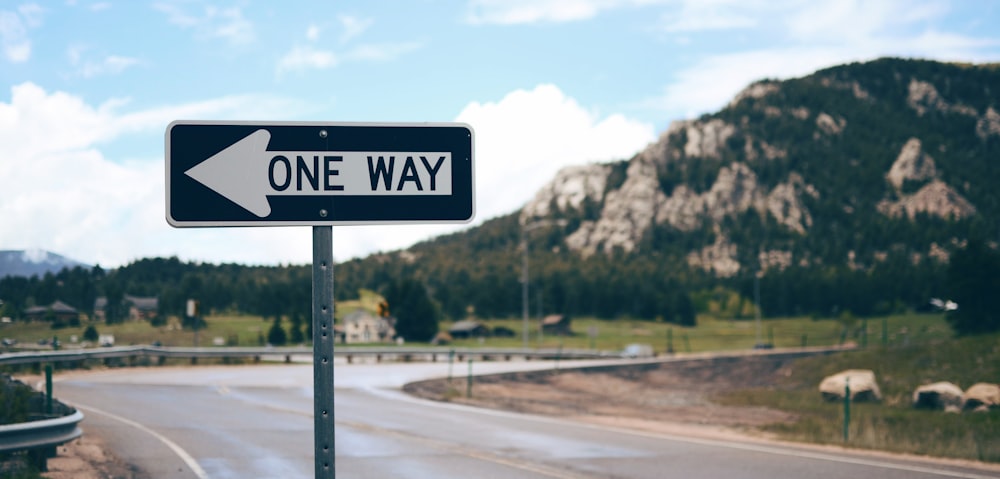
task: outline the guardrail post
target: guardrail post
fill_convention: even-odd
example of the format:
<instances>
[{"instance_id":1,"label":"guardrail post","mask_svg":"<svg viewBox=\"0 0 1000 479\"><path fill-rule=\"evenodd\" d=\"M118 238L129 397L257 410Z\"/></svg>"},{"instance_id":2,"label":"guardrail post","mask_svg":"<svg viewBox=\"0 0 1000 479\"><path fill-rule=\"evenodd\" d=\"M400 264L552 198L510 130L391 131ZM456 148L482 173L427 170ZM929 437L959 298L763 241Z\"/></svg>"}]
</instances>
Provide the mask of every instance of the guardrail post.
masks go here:
<instances>
[{"instance_id":1,"label":"guardrail post","mask_svg":"<svg viewBox=\"0 0 1000 479\"><path fill-rule=\"evenodd\" d=\"M849 377L845 377L845 387L844 410L843 437L845 443L849 441L850 408L851 399L851 395L849 381Z\"/></svg>"},{"instance_id":2,"label":"guardrail post","mask_svg":"<svg viewBox=\"0 0 1000 479\"><path fill-rule=\"evenodd\" d=\"M472 371L473 367L473 359L470 358L468 361L468 374L467 379L466 398L471 398L473 377Z\"/></svg>"},{"instance_id":3,"label":"guardrail post","mask_svg":"<svg viewBox=\"0 0 1000 479\"><path fill-rule=\"evenodd\" d=\"M51 363L45 365L45 413L50 416L53 412L53 387L52 378L53 368Z\"/></svg>"},{"instance_id":4,"label":"guardrail post","mask_svg":"<svg viewBox=\"0 0 1000 479\"><path fill-rule=\"evenodd\" d=\"M449 351L448 363L449 361L448 370L448 382L450 386L453 376L453 365L455 356L455 352L453 349Z\"/></svg>"}]
</instances>

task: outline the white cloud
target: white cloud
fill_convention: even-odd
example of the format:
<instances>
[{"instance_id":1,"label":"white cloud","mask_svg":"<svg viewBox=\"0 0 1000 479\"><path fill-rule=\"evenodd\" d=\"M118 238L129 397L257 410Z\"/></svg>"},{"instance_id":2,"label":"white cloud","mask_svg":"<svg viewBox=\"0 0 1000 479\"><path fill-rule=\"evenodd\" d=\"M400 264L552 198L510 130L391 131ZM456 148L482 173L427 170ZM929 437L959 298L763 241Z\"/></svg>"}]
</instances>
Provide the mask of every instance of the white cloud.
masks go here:
<instances>
[{"instance_id":1,"label":"white cloud","mask_svg":"<svg viewBox=\"0 0 1000 479\"><path fill-rule=\"evenodd\" d=\"M10 159L0 162L0 216L5 222L0 231L0 244L4 248L40 248L55 251L82 261L113 267L141 257L175 255L189 259L254 263L288 261L292 257L307 263L310 252L307 235L303 254L288 252L300 235L290 231L253 231L245 229L176 231L165 223L164 176L161 141L154 142L146 158L110 159L101 151L104 145L134 133L162 132L170 121L179 118L243 118L250 117L287 118L288 112L302 109L303 105L274 98L246 95L124 113L118 111L128 104L126 100L111 100L95 107L68 93L48 92L31 82L13 86L9 103L0 102L0 157Z\"/></svg>"},{"instance_id":2,"label":"white cloud","mask_svg":"<svg viewBox=\"0 0 1000 479\"><path fill-rule=\"evenodd\" d=\"M291 72L303 72L309 70L323 70L337 67L343 62L361 61L374 62L381 62L394 60L400 56L420 48L422 45L417 42L405 43L369 44L358 46L340 54L334 51L322 49L309 45L304 46L300 45L294 47L279 60L276 69L278 76Z\"/></svg>"},{"instance_id":3,"label":"white cloud","mask_svg":"<svg viewBox=\"0 0 1000 479\"><path fill-rule=\"evenodd\" d=\"M8 61L18 63L27 61L31 55L31 42L28 36L28 29L40 26L44 10L36 4L23 4L17 8L16 12L0 10L0 47Z\"/></svg>"},{"instance_id":4,"label":"white cloud","mask_svg":"<svg viewBox=\"0 0 1000 479\"><path fill-rule=\"evenodd\" d=\"M85 54L89 47L78 45L73 45L68 49L67 54L71 64L76 70L76 74L86 78L90 78L98 76L119 74L128 68L137 65L141 63L139 59L116 55L109 55L97 61L85 58Z\"/></svg>"},{"instance_id":5,"label":"white cloud","mask_svg":"<svg viewBox=\"0 0 1000 479\"><path fill-rule=\"evenodd\" d=\"M313 69L326 69L336 67L339 63L338 57L331 51L318 49L311 46L296 46L279 60L277 67L277 73L280 75L286 72L293 71L301 71Z\"/></svg>"},{"instance_id":6,"label":"white cloud","mask_svg":"<svg viewBox=\"0 0 1000 479\"><path fill-rule=\"evenodd\" d=\"M354 38L360 35L365 31L373 24L373 20L369 19L362 19L354 16L346 15L338 15L338 22L340 25L341 32L339 38L339 42L343 44L348 42Z\"/></svg>"},{"instance_id":7,"label":"white cloud","mask_svg":"<svg viewBox=\"0 0 1000 479\"><path fill-rule=\"evenodd\" d=\"M31 3L27 4L23 4L18 7L18 11L28 27L39 27L42 23L42 17L45 11L42 7L36 4Z\"/></svg>"},{"instance_id":8,"label":"white cloud","mask_svg":"<svg viewBox=\"0 0 1000 479\"><path fill-rule=\"evenodd\" d=\"M638 5L657 2L651 0L473 0L468 3L466 22L473 24L500 24L504 25L538 23L557 23L584 20L592 18L602 11L633 5Z\"/></svg>"},{"instance_id":9,"label":"white cloud","mask_svg":"<svg viewBox=\"0 0 1000 479\"><path fill-rule=\"evenodd\" d=\"M255 30L253 24L243 16L242 10L238 7L220 8L213 6L205 6L201 12L191 14L177 3L163 2L153 4L153 8L166 14L168 22L186 29L194 29L197 35L210 38L222 38L233 44L244 44L252 42L255 38Z\"/></svg>"},{"instance_id":10,"label":"white cloud","mask_svg":"<svg viewBox=\"0 0 1000 479\"><path fill-rule=\"evenodd\" d=\"M531 90L518 90L508 94L498 102L472 103L462 111L456 120L471 124L475 130L476 164L477 218L485 219L512 212L522 206L564 166L629 158L655 139L653 126L628 119L618 114L602 117L585 109L554 85L541 85Z\"/></svg>"},{"instance_id":11,"label":"white cloud","mask_svg":"<svg viewBox=\"0 0 1000 479\"><path fill-rule=\"evenodd\" d=\"M422 47L421 43L415 42L400 43L368 44L359 46L346 52L345 59L364 61L390 61L402 55L418 49Z\"/></svg>"},{"instance_id":12,"label":"white cloud","mask_svg":"<svg viewBox=\"0 0 1000 479\"><path fill-rule=\"evenodd\" d=\"M321 32L321 29L316 25L311 24L307 27L306 34L306 38L311 41L315 41L318 40Z\"/></svg>"},{"instance_id":13,"label":"white cloud","mask_svg":"<svg viewBox=\"0 0 1000 479\"><path fill-rule=\"evenodd\" d=\"M710 30L725 30L758 26L759 21L753 10L759 11L759 6L750 7L753 3L746 0L689 1L680 2L679 8L669 10L662 15L663 21L663 29L669 32L692 32Z\"/></svg>"}]
</instances>

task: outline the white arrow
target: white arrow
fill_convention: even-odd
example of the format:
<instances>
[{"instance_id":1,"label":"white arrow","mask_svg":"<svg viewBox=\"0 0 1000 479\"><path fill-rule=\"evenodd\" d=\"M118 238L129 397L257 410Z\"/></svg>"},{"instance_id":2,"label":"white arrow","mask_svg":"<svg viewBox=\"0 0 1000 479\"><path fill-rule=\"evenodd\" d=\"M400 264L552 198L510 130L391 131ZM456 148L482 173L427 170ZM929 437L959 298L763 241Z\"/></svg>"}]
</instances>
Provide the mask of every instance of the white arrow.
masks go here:
<instances>
[{"instance_id":1,"label":"white arrow","mask_svg":"<svg viewBox=\"0 0 1000 479\"><path fill-rule=\"evenodd\" d=\"M259 129L186 171L186 175L262 219L272 212L267 196L407 196L450 195L452 181L451 152L321 151L267 151L271 135L267 129Z\"/></svg>"},{"instance_id":2,"label":"white arrow","mask_svg":"<svg viewBox=\"0 0 1000 479\"><path fill-rule=\"evenodd\" d=\"M259 129L185 172L190 177L261 218L268 216L272 210L264 192L271 189L266 175L259 174L266 165L267 157L265 153L271 136L269 130ZM263 165L258 162L262 160Z\"/></svg>"}]
</instances>

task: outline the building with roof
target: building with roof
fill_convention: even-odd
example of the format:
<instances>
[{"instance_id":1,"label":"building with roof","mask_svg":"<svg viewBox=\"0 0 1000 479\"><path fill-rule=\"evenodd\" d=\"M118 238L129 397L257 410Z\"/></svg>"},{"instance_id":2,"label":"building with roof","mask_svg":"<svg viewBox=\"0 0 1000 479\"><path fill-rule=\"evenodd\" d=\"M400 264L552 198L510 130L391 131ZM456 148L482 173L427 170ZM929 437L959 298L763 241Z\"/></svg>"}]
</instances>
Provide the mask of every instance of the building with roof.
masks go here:
<instances>
[{"instance_id":1,"label":"building with roof","mask_svg":"<svg viewBox=\"0 0 1000 479\"><path fill-rule=\"evenodd\" d=\"M75 308L59 300L57 300L49 305L36 306L27 308L22 312L25 319L30 321L39 320L50 320L62 322L74 322L79 321L79 313Z\"/></svg>"},{"instance_id":2,"label":"building with roof","mask_svg":"<svg viewBox=\"0 0 1000 479\"><path fill-rule=\"evenodd\" d=\"M343 342L348 344L359 343L381 343L394 341L396 335L394 319L377 316L365 310L359 309L348 314L343 321L343 333L340 337Z\"/></svg>"}]
</instances>

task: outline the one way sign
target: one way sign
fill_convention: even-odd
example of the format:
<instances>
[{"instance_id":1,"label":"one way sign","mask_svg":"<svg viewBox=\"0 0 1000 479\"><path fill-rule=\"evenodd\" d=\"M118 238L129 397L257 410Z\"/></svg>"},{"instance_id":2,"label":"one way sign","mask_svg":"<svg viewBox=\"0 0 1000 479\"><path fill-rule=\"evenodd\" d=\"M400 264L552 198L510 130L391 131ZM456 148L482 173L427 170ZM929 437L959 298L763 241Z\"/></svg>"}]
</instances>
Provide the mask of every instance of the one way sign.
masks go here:
<instances>
[{"instance_id":1,"label":"one way sign","mask_svg":"<svg viewBox=\"0 0 1000 479\"><path fill-rule=\"evenodd\" d=\"M166 221L176 227L375 224L467 222L474 216L473 131L468 125L456 123L278 123L190 121L179 121L169 124L166 133Z\"/></svg>"}]
</instances>

